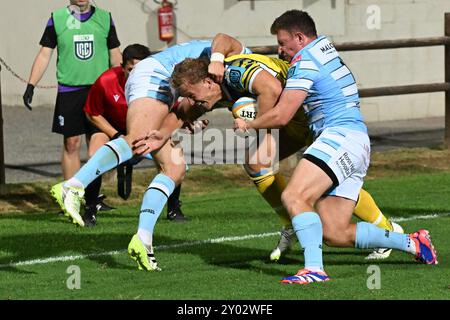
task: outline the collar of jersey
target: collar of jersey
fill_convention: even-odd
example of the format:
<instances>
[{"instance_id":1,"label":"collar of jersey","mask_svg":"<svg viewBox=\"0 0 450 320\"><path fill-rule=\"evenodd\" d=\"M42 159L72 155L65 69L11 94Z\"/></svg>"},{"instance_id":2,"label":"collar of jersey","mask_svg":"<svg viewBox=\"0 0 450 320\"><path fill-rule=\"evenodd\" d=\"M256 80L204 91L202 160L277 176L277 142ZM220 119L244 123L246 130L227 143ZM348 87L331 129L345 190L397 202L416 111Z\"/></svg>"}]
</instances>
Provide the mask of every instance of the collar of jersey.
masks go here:
<instances>
[{"instance_id":1,"label":"collar of jersey","mask_svg":"<svg viewBox=\"0 0 450 320\"><path fill-rule=\"evenodd\" d=\"M318 36L318 38L311 42L299 51L296 54L291 61L291 62L297 59L297 57L314 46L317 43L327 37L325 36Z\"/></svg>"}]
</instances>

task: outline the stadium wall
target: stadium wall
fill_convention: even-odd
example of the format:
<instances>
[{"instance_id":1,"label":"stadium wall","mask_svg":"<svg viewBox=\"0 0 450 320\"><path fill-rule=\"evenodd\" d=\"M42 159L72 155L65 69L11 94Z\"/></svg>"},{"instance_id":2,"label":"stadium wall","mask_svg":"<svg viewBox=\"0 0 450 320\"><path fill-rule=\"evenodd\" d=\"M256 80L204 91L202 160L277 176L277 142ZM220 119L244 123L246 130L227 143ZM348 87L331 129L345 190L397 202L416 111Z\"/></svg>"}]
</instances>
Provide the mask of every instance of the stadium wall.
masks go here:
<instances>
[{"instance_id":1,"label":"stadium wall","mask_svg":"<svg viewBox=\"0 0 450 320\"><path fill-rule=\"evenodd\" d=\"M175 10L177 29L176 37L172 43L177 43L196 38L206 39L211 38L218 32L230 33L248 46L276 44L276 39L269 31L272 20L287 10L293 8L307 10L315 18L319 34L327 35L336 42L380 40L421 37L442 36L444 31L444 12L450 12L450 1L445 0L248 0L178 0ZM444 78L444 47L429 47L406 49L347 52L342 53L343 58L352 70L361 88L436 82L442 82ZM39 49L39 42L51 11L67 4L68 0L17 0L3 3L0 17L0 55L18 74L27 79L35 56ZM152 0L94 0L98 6L111 11L122 43L121 50L129 43L141 43L149 45L153 50L163 49L168 45L158 40L156 11L159 6ZM367 121L396 120L444 116L444 93L433 93L362 99L362 109ZM22 106L22 94L26 86L2 68L2 91L4 104ZM56 94L55 89L40 89L35 91L33 105L53 107ZM40 84L45 85L55 85L55 71L56 53Z\"/></svg>"}]
</instances>

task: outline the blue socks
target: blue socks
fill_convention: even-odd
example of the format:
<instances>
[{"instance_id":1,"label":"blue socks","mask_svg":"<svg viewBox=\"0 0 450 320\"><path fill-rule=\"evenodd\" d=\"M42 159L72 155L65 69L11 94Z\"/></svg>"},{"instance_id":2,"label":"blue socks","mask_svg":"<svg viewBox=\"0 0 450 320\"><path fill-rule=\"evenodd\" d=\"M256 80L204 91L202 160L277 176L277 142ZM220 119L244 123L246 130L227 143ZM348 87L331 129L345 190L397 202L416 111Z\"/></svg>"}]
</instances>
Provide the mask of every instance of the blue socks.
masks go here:
<instances>
[{"instance_id":1,"label":"blue socks","mask_svg":"<svg viewBox=\"0 0 450 320\"><path fill-rule=\"evenodd\" d=\"M123 138L118 138L107 143L98 149L85 165L83 165L73 178L68 181L68 185L72 185L71 180L73 180L82 184L83 188L85 188L99 176L131 158L133 154L131 149Z\"/></svg>"},{"instance_id":2,"label":"blue socks","mask_svg":"<svg viewBox=\"0 0 450 320\"><path fill-rule=\"evenodd\" d=\"M409 235L393 232L388 231L375 226L369 223L363 222L358 222L356 228L356 232L355 247L360 249L377 248L389 248L396 249L408 252L415 252L415 245L410 243Z\"/></svg>"},{"instance_id":3,"label":"blue socks","mask_svg":"<svg viewBox=\"0 0 450 320\"><path fill-rule=\"evenodd\" d=\"M150 247L152 243L152 236L154 227L168 199L174 190L175 188L175 183L172 179L165 175L160 173L153 180L146 191L144 195L140 213L138 235L140 239L144 244L145 246Z\"/></svg>"},{"instance_id":4,"label":"blue socks","mask_svg":"<svg viewBox=\"0 0 450 320\"><path fill-rule=\"evenodd\" d=\"M314 271L323 270L322 249L322 239L323 235L322 224L319 215L314 212L306 212L295 216L292 220L292 224L301 245L304 250L305 268Z\"/></svg>"}]
</instances>

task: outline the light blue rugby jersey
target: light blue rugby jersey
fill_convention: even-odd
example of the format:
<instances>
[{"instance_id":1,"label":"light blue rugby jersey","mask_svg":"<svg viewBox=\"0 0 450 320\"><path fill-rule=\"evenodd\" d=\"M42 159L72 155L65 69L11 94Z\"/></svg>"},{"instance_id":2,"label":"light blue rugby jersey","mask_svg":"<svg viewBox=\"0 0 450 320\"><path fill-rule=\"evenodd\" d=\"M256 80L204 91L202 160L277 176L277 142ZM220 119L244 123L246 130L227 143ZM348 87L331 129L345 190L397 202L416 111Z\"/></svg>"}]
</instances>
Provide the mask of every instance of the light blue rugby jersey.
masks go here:
<instances>
[{"instance_id":1,"label":"light blue rugby jersey","mask_svg":"<svg viewBox=\"0 0 450 320\"><path fill-rule=\"evenodd\" d=\"M297 53L291 61L291 66L288 72L288 78L285 86L285 90L303 90L309 93L303 105L308 118L308 122L315 138L326 128L331 127L342 127L367 133L367 128L364 122L360 109L358 89L353 76L351 72L342 60L331 42L324 36L320 36Z\"/></svg>"},{"instance_id":2,"label":"light blue rugby jersey","mask_svg":"<svg viewBox=\"0 0 450 320\"><path fill-rule=\"evenodd\" d=\"M206 40L193 40L188 42L180 44L175 45L164 50L156 54L152 55L152 57L159 61L167 70L171 75L176 64L180 63L187 58L198 58L204 56L211 57L211 49L212 41ZM243 48L243 53L251 53L251 51L247 48Z\"/></svg>"},{"instance_id":3,"label":"light blue rugby jersey","mask_svg":"<svg viewBox=\"0 0 450 320\"><path fill-rule=\"evenodd\" d=\"M156 54L152 55L152 57L160 62L167 70L171 74L176 64L180 63L187 58L197 58L203 56L211 57L211 47L212 41L202 40L194 40L192 41L175 45L164 50Z\"/></svg>"}]
</instances>

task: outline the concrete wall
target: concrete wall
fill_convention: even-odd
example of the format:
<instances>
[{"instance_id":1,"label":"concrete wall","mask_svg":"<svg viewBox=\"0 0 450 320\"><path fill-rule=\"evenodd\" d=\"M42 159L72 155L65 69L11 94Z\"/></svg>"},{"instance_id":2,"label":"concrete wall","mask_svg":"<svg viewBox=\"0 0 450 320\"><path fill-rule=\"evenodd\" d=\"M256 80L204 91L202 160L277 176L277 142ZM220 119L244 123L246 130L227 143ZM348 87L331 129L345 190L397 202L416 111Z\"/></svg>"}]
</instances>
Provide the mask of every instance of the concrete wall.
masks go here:
<instances>
[{"instance_id":1,"label":"concrete wall","mask_svg":"<svg viewBox=\"0 0 450 320\"><path fill-rule=\"evenodd\" d=\"M175 42L181 42L194 38L211 38L218 32L226 32L236 37L248 46L257 45L271 45L276 43L275 37L270 34L269 30L272 20L290 8L306 9L315 19L319 33L329 35L335 42L393 39L444 35L444 12L450 12L450 0L257 0L179 0L175 8L177 31ZM445 55L443 47L350 52L341 53L344 59L354 73L361 88L433 82L442 82L444 78L443 60ZM39 41L51 11L68 4L67 0L17 0L9 2L2 1L0 13L0 55L18 74L27 79L34 58L39 48ZM166 43L160 42L158 36L156 11L159 6L152 0L95 0L97 5L112 12L123 48L128 44L137 42L147 44L154 50L166 48ZM362 99L362 109L367 121L378 121L442 116L444 112L443 93L433 93L380 98ZM2 77L3 103L7 105L20 105L25 86L3 68ZM55 90L36 89L34 106L53 106L55 98ZM40 85L55 85L55 56ZM381 24L376 25L378 12Z\"/></svg>"}]
</instances>

